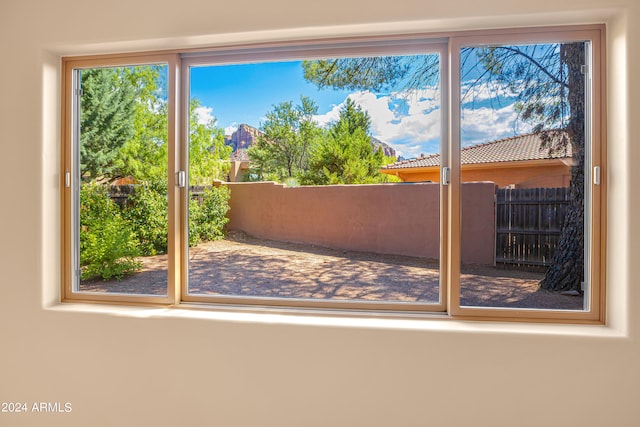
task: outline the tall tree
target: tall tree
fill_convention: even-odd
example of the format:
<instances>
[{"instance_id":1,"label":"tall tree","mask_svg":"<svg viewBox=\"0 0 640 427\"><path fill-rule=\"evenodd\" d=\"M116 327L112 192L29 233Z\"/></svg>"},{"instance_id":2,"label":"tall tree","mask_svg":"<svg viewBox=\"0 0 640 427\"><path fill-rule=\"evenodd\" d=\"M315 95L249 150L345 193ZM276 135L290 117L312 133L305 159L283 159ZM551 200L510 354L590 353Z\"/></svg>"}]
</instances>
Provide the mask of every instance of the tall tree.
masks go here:
<instances>
[{"instance_id":1,"label":"tall tree","mask_svg":"<svg viewBox=\"0 0 640 427\"><path fill-rule=\"evenodd\" d=\"M134 135L134 100L135 92L130 80L126 78L122 68L97 68L82 71L81 76L82 86L80 128L80 169L82 180L93 180L97 178L111 177L116 169L116 159L118 155L118 150Z\"/></svg>"},{"instance_id":2,"label":"tall tree","mask_svg":"<svg viewBox=\"0 0 640 427\"><path fill-rule=\"evenodd\" d=\"M521 119L535 122L535 130L543 135L545 149L550 151L563 150L570 144L574 162L570 187L571 200L558 246L550 268L539 286L551 291L580 293L584 272L584 162L585 122L584 118L585 82L581 69L585 62L585 43L564 43L523 46L504 46L463 49L461 53L462 73L466 72L469 61L477 61L479 66L466 76L472 81L467 87L468 95L484 84L495 83L497 88L509 85L518 98L517 108ZM317 61L307 61L303 63L305 78L321 87L360 89L379 89L387 85L404 81L408 88L418 88L425 84L435 84L438 76L437 57L430 59L421 58L415 60L413 66L406 66L406 57L345 58Z\"/></svg>"},{"instance_id":3,"label":"tall tree","mask_svg":"<svg viewBox=\"0 0 640 427\"><path fill-rule=\"evenodd\" d=\"M308 167L310 150L320 134L320 129L313 119L313 115L317 114L317 106L312 99L302 96L299 104L294 105L292 101L283 102L274 106L273 110L266 114L266 119L262 126L263 135L259 137L257 143L248 149L252 167L251 174L257 179L272 179L280 181L290 178L297 178L307 171Z\"/></svg>"},{"instance_id":4,"label":"tall tree","mask_svg":"<svg viewBox=\"0 0 640 427\"><path fill-rule=\"evenodd\" d=\"M303 184L325 185L332 184L360 184L380 182L385 181L384 177L379 171L386 160L381 148L375 149L371 143L370 126L371 118L364 110L348 97L340 112L339 120L332 124L325 136L312 150L309 165L309 169L302 179Z\"/></svg>"},{"instance_id":5,"label":"tall tree","mask_svg":"<svg viewBox=\"0 0 640 427\"><path fill-rule=\"evenodd\" d=\"M133 114L134 132L133 136L125 142L118 152L112 178L131 177L140 182L145 182L166 180L168 151L167 146L168 129L167 96L165 79L166 67L160 66L140 66L125 68L125 76L135 89Z\"/></svg>"},{"instance_id":6,"label":"tall tree","mask_svg":"<svg viewBox=\"0 0 640 427\"><path fill-rule=\"evenodd\" d=\"M132 132L122 134L117 143L104 144L96 154L94 146L86 146L86 154L90 160L99 155L110 158L109 166L101 169L99 176L108 180L124 177L131 177L138 182L166 182L168 162L167 134L168 130L166 72L166 66L138 66L118 69L108 69L109 74L118 73L118 86L127 88L129 104L126 109L120 104L114 104L115 100L106 98L104 103L96 104L91 103L83 104L83 113L88 117L104 115L107 107L115 111L132 126ZM213 179L225 179L229 167L228 158L232 149L224 144L223 130L217 127L215 117L204 123L200 122L197 113L200 102L194 98L190 104L190 127L189 144L190 180L193 185L210 184ZM110 128L105 129L106 125L99 129L114 132L113 127L121 123L117 121ZM95 129L87 126L83 132Z\"/></svg>"},{"instance_id":7,"label":"tall tree","mask_svg":"<svg viewBox=\"0 0 640 427\"><path fill-rule=\"evenodd\" d=\"M550 266L540 284L542 288L550 291L580 294L584 277L584 258L585 130L585 77L583 73L586 47L584 42L514 46L499 46L483 48L471 48L463 50L463 65L474 57L482 64L481 73L475 78L474 83L484 83L498 87L507 87L519 97L516 107L521 119L534 124L534 132L538 133L543 142L542 148L551 154L566 151L570 145L572 157L571 178L569 189L570 200L561 234Z\"/></svg>"},{"instance_id":8,"label":"tall tree","mask_svg":"<svg viewBox=\"0 0 640 427\"><path fill-rule=\"evenodd\" d=\"M571 143L574 165L571 170L570 195L571 202L565 218L563 230L550 267L539 286L550 291L581 293L582 289L581 284L584 279L584 220L585 180L585 79L581 68L585 63L585 53L586 47L584 43L561 44L560 49L561 60L566 68L566 78L563 82L567 94L566 98L569 108L570 118L567 123L565 140L557 137L555 142L547 140L547 145L551 151Z\"/></svg>"},{"instance_id":9,"label":"tall tree","mask_svg":"<svg viewBox=\"0 0 640 427\"><path fill-rule=\"evenodd\" d=\"M330 130L330 133L334 135L345 131L351 134L355 133L358 129L367 135L370 135L371 118L367 112L362 110L361 106L355 103L351 98L347 98L343 106L341 107L338 121L334 124Z\"/></svg>"}]
</instances>

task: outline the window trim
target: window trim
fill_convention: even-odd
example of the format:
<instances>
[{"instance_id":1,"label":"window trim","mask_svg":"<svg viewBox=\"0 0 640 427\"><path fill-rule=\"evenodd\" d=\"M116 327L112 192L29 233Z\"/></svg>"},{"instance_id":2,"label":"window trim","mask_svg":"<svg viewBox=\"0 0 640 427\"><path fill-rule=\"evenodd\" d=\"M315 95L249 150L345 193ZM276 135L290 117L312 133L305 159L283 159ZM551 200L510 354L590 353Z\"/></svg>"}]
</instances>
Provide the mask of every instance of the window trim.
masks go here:
<instances>
[{"instance_id":1,"label":"window trim","mask_svg":"<svg viewBox=\"0 0 640 427\"><path fill-rule=\"evenodd\" d=\"M264 51L251 48L229 51L188 53L182 55L181 77L182 113L184 118L182 122L183 131L181 140L184 144L185 161L182 165L183 170L188 172L188 121L188 109L190 98L190 68L200 66L222 65L258 62L280 61L347 56L438 53L440 57L440 75L442 79L449 73L446 68L447 46L441 38L426 38L412 36L388 41L382 44L367 39L362 41L333 42L329 44L293 45L270 47ZM446 311L447 289L443 263L441 262L439 274L439 287L440 301L436 303L411 303L391 301L316 300L238 296L188 294L188 243L185 238L182 247L183 255L181 301L187 303L202 303L248 305L267 305L275 307L293 307L350 310L372 310L404 312L439 313ZM443 118L441 122L441 152L446 147L447 123ZM440 189L440 219L447 217L443 212L447 207L442 198L447 196ZM445 90L446 86L442 84L440 90L442 102L440 111L445 111L447 97ZM444 252L443 247L442 228L439 236L441 244L441 259ZM187 212L188 195L182 202L183 209ZM183 233L187 233L188 223L183 223Z\"/></svg>"},{"instance_id":2,"label":"window trim","mask_svg":"<svg viewBox=\"0 0 640 427\"><path fill-rule=\"evenodd\" d=\"M605 324L605 279L606 181L605 26L592 25L503 29L441 33L339 38L327 40L292 41L167 51L62 58L61 106L62 110L62 139L60 185L61 191L61 301L119 303L185 307L200 303L235 305L265 306L276 308L313 308L321 310L378 310L382 313L420 313L429 316L445 313L447 318L462 319ZM188 67L197 64L211 64L211 59L226 64L249 59L254 62L323 57L338 57L336 53L383 54L415 53L418 45L438 46L441 51L442 134L441 143L442 165L451 167L451 186L441 186L440 197L440 304L398 304L391 302L374 302L247 297L217 297L188 295L187 288L187 223L188 189L176 187L176 172L188 168L187 151L189 95ZM462 45L481 44L485 42L554 42L574 39L591 40L593 53L592 96L592 164L601 167L601 184L596 188L591 184L589 264L590 276L595 283L590 292L591 305L589 311L573 311L460 306L460 185L459 148L460 116L454 111L460 106L455 92L459 90L459 50ZM72 188L65 188L65 173L73 170L72 77L74 69L104 66L145 65L143 64L167 63L169 93L168 140L169 254L167 295L160 297L146 295L73 292Z\"/></svg>"},{"instance_id":3,"label":"window trim","mask_svg":"<svg viewBox=\"0 0 640 427\"><path fill-rule=\"evenodd\" d=\"M153 53L139 54L111 55L95 57L62 58L62 141L60 184L61 192L61 217L63 234L61 238L62 256L61 281L62 285L61 294L62 301L104 302L160 305L175 304L179 296L176 287L177 262L180 258L175 249L175 239L178 228L176 224L179 219L178 207L175 202L176 194L174 182L175 178L175 164L177 157L177 89L176 85L179 60L177 54ZM76 70L89 68L126 66L133 65L155 65L166 64L168 68L168 127L167 131L168 163L168 232L169 236L168 259L168 281L167 294L163 296L79 292L73 289L75 283L74 246L74 190L77 183L74 174L76 167L74 163L74 141L76 130L74 126L74 111L75 107L73 82ZM70 175L70 186L66 186L66 175Z\"/></svg>"},{"instance_id":4,"label":"window trim","mask_svg":"<svg viewBox=\"0 0 640 427\"><path fill-rule=\"evenodd\" d=\"M448 283L450 288L448 313L457 318L483 318L537 320L588 321L604 322L604 269L601 265L602 243L604 234L603 205L603 194L607 185L602 178L600 185L595 185L591 176L591 168L598 165L601 169L601 177L606 177L606 164L603 160L605 151L604 116L604 102L605 98L603 81L604 71L604 31L603 27L573 29L570 27L509 33L505 31L481 32L456 36L450 39L451 76L450 95L451 109L449 116L452 123L449 149L452 185L449 189L450 205L450 241L458 243L451 246L448 258L450 265ZM585 291L585 301L589 301L589 309L582 311L500 308L496 307L465 307L460 304L461 227L453 224L461 224L461 192L456 190L461 185L460 136L460 54L462 47L504 43L552 43L560 41L580 41L589 40L591 44L591 84L586 93L589 111L585 124L592 127L585 133L590 136L590 164L586 165L585 179L590 184L585 190L585 207L585 236L589 235L589 240L585 239L585 275L588 266L590 282L595 281L591 286L588 299Z\"/></svg>"}]
</instances>

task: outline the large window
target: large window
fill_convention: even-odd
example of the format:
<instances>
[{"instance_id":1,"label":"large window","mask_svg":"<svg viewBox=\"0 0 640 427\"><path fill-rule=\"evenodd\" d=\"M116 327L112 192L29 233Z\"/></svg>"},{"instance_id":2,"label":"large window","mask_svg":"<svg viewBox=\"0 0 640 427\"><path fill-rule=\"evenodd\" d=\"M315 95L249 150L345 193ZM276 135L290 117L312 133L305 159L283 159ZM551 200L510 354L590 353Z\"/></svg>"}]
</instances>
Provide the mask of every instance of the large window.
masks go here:
<instances>
[{"instance_id":1,"label":"large window","mask_svg":"<svg viewBox=\"0 0 640 427\"><path fill-rule=\"evenodd\" d=\"M302 52L288 49L281 51L285 59L255 63L255 55L239 52L231 65L223 54L184 56L182 69L185 82L185 98L196 112L189 121L189 241L185 301L253 302L268 299L271 303L353 307L375 307L408 310L444 310L440 272L440 186L435 183L402 187L397 178L379 171L384 166L425 151L439 152L443 130L440 79L444 44L418 41L391 46L368 47L363 57L363 45L344 45L298 59ZM225 239L198 239L198 221L206 197L229 198ZM224 152L223 159L232 159L213 173L201 173L198 135L203 125L218 130L214 151ZM212 177L233 182L212 186ZM331 70L344 69L337 75Z\"/></svg>"},{"instance_id":2,"label":"large window","mask_svg":"<svg viewBox=\"0 0 640 427\"><path fill-rule=\"evenodd\" d=\"M602 130L600 26L453 34L449 37L402 37L245 47L195 52L65 59L63 189L64 228L63 299L169 304L216 303L417 312L445 312L454 317L603 321L602 233L604 172Z\"/></svg>"}]
</instances>

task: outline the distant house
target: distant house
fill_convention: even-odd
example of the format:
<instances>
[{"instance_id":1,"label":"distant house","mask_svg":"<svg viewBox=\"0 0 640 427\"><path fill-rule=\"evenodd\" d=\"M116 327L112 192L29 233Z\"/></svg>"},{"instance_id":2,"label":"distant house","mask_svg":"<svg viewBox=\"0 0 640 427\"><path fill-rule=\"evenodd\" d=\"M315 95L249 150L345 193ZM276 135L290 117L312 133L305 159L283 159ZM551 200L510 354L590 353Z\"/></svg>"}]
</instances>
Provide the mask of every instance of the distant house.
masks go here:
<instances>
[{"instance_id":1,"label":"distant house","mask_svg":"<svg viewBox=\"0 0 640 427\"><path fill-rule=\"evenodd\" d=\"M568 187L571 176L571 146L552 152L542 146L542 141L539 134L526 134L467 147L461 149L461 182L484 181L493 181L500 187L526 188L545 187ZM402 181L409 182L431 181L440 182L440 154L435 154L414 159L400 161L383 167L380 172L399 177Z\"/></svg>"},{"instance_id":2,"label":"distant house","mask_svg":"<svg viewBox=\"0 0 640 427\"><path fill-rule=\"evenodd\" d=\"M243 181L243 177L248 173L250 161L248 153L246 148L241 148L236 150L231 154L230 161L229 182L238 182Z\"/></svg>"}]
</instances>

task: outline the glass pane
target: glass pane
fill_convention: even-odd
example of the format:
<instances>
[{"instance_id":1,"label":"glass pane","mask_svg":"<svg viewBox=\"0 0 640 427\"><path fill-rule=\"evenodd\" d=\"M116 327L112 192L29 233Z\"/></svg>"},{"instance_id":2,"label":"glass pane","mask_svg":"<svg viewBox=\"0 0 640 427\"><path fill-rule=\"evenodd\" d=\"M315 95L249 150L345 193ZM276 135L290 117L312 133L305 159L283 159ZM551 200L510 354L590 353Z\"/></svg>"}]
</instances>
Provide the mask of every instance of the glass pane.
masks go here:
<instances>
[{"instance_id":1,"label":"glass pane","mask_svg":"<svg viewBox=\"0 0 640 427\"><path fill-rule=\"evenodd\" d=\"M439 154L441 133L439 71L439 55L404 56L256 63L191 68L191 92L189 242L189 295L200 295L420 303L440 302L439 239Z\"/></svg>"},{"instance_id":2,"label":"glass pane","mask_svg":"<svg viewBox=\"0 0 640 427\"><path fill-rule=\"evenodd\" d=\"M76 140L76 184L76 220L79 230L76 236L78 249L75 261L81 275L75 290L84 292L162 295L167 294L167 108L167 67L163 65L139 66L85 69L75 72L82 90L77 109L79 136Z\"/></svg>"},{"instance_id":3,"label":"glass pane","mask_svg":"<svg viewBox=\"0 0 640 427\"><path fill-rule=\"evenodd\" d=\"M582 66L585 62L587 43L581 42L519 45L500 45L464 48L461 53L461 218L461 305L476 307L584 310L589 299L585 295L585 219L585 174L588 169L588 140L585 122L586 90Z\"/></svg>"}]
</instances>

